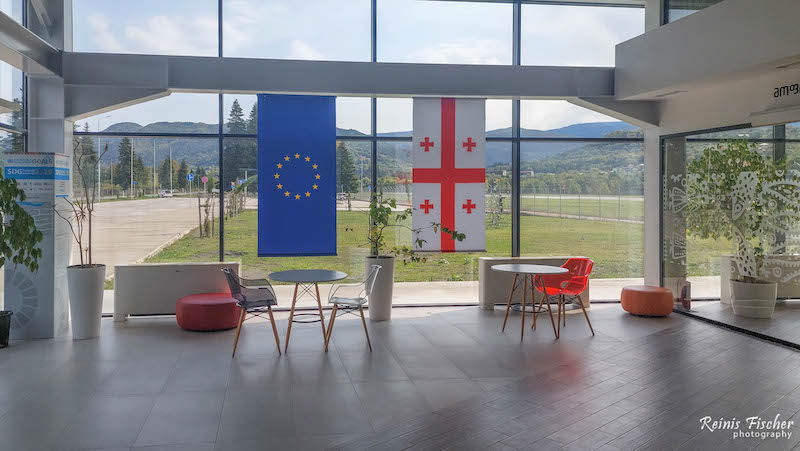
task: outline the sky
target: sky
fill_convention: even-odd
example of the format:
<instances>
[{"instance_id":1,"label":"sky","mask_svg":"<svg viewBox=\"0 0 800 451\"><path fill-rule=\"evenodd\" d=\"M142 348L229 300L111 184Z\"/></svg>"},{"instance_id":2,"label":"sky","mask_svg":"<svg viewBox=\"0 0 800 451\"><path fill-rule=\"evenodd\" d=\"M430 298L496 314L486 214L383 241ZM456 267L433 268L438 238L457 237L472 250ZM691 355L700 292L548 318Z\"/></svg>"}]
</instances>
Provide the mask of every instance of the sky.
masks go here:
<instances>
[{"instance_id":1,"label":"sky","mask_svg":"<svg viewBox=\"0 0 800 451\"><path fill-rule=\"evenodd\" d=\"M224 55L239 57L363 61L369 60L369 0L225 0L223 12ZM511 30L512 10L510 4L461 3L418 0L378 0L378 61L475 64L511 64L512 42ZM209 56L217 56L217 0L139 0L135 1L73 0L74 51ZM614 66L614 45L644 32L644 9L535 5L524 5L522 12L522 63L531 65ZM144 124L161 121L217 122L216 94L173 94L168 97L85 120L93 131L124 120ZM574 123L613 120L606 116L573 106L564 101L523 101L521 119L523 128L550 129ZM411 130L411 99L379 99L378 132ZM369 99L340 97L337 101L337 126L369 132ZM509 127L511 122L511 103L507 100L487 101L487 129ZM226 114L235 97L248 112L256 96L225 95Z\"/></svg>"}]
</instances>

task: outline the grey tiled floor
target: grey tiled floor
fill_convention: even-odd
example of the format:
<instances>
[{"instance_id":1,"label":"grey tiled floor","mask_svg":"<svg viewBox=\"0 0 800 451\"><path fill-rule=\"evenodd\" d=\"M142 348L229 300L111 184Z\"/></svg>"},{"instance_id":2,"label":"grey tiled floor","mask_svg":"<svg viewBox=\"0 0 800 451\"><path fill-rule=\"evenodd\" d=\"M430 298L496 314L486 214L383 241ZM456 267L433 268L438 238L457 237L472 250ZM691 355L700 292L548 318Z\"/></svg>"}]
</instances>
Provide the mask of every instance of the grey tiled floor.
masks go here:
<instances>
[{"instance_id":1,"label":"grey tiled floor","mask_svg":"<svg viewBox=\"0 0 800 451\"><path fill-rule=\"evenodd\" d=\"M773 338L800 345L800 300L788 300L777 303L772 319L764 319L750 318L734 315L730 305L715 301L694 303L691 313L698 316L738 327L750 331L760 333Z\"/></svg>"},{"instance_id":2,"label":"grey tiled floor","mask_svg":"<svg viewBox=\"0 0 800 451\"><path fill-rule=\"evenodd\" d=\"M16 343L0 352L0 450L249 450L395 449L432 450L623 450L792 449L800 440L800 430L785 440L732 439L730 432L701 432L699 419L704 416L744 418L750 416L793 418L800 409L800 353L676 315L661 319L632 317L615 305L593 308L590 313L597 335L592 337L581 315L570 314L560 341L555 341L548 321L519 341L519 315L512 316L505 334L499 333L503 311L485 312L474 308L397 310L391 322L369 323L374 351L368 352L359 320L338 319L329 354L323 353L319 324L294 326L288 355L277 356L272 335L265 322L247 322L235 360L230 358L233 331L202 334L179 330L172 318L132 319L122 325L106 322L100 339L74 342L66 338ZM286 321L284 316L278 321L282 339L285 335Z\"/></svg>"}]
</instances>

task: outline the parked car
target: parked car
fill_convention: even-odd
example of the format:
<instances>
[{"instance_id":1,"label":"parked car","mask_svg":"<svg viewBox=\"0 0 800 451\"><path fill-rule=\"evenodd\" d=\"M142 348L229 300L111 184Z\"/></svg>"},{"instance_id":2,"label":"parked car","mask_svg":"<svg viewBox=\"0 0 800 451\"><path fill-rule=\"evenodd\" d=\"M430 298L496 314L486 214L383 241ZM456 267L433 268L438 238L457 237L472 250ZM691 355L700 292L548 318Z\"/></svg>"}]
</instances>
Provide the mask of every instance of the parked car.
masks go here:
<instances>
[{"instance_id":1,"label":"parked car","mask_svg":"<svg viewBox=\"0 0 800 451\"><path fill-rule=\"evenodd\" d=\"M161 190L159 194L159 197L164 198L172 198L173 196L173 191L171 190Z\"/></svg>"}]
</instances>

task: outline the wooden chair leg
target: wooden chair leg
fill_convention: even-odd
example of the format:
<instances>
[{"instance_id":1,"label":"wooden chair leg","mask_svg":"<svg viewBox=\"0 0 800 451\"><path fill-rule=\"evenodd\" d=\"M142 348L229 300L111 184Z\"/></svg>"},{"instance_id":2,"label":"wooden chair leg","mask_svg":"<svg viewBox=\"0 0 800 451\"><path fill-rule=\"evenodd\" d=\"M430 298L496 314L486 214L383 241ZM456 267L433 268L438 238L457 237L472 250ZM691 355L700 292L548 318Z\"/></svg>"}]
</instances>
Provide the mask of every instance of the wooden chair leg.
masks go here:
<instances>
[{"instance_id":1,"label":"wooden chair leg","mask_svg":"<svg viewBox=\"0 0 800 451\"><path fill-rule=\"evenodd\" d=\"M281 350L280 345L279 336L274 318L273 312L270 305L269 307L268 305L268 312L273 332L279 354L280 356L281 354Z\"/></svg>"},{"instance_id":2,"label":"wooden chair leg","mask_svg":"<svg viewBox=\"0 0 800 451\"><path fill-rule=\"evenodd\" d=\"M239 321L237 327L234 343L232 355L232 359L234 357L240 336L242 326L246 313L246 309L241 307L241 311Z\"/></svg>"},{"instance_id":3,"label":"wooden chair leg","mask_svg":"<svg viewBox=\"0 0 800 451\"><path fill-rule=\"evenodd\" d=\"M359 306L362 322L365 331L366 339L367 337L368 346L371 353L372 351L371 343L367 327L363 310L363 306Z\"/></svg>"},{"instance_id":4,"label":"wooden chair leg","mask_svg":"<svg viewBox=\"0 0 800 451\"><path fill-rule=\"evenodd\" d=\"M565 297L563 294L560 296L563 307L563 314L564 312L563 321L563 325L565 328L566 324L566 308Z\"/></svg>"},{"instance_id":5,"label":"wooden chair leg","mask_svg":"<svg viewBox=\"0 0 800 451\"><path fill-rule=\"evenodd\" d=\"M299 284L296 284L295 287L288 323L286 340L284 348L284 352L288 352L288 346L292 327L295 308L296 303Z\"/></svg>"},{"instance_id":6,"label":"wooden chair leg","mask_svg":"<svg viewBox=\"0 0 800 451\"><path fill-rule=\"evenodd\" d=\"M585 308L583 304L582 299L578 298L577 298L582 310L585 317L589 326L593 336L595 335L594 331Z\"/></svg>"},{"instance_id":7,"label":"wooden chair leg","mask_svg":"<svg viewBox=\"0 0 800 451\"><path fill-rule=\"evenodd\" d=\"M325 338L325 352L327 352L329 344L332 334L333 327L338 309L338 305L334 304L332 311L331 318L329 321L328 326L327 336Z\"/></svg>"},{"instance_id":8,"label":"wooden chair leg","mask_svg":"<svg viewBox=\"0 0 800 451\"><path fill-rule=\"evenodd\" d=\"M315 286L318 308L318 309L320 317L320 321L323 335L323 339L325 339L326 330L324 321L324 317L319 290L318 286L315 282L314 286Z\"/></svg>"},{"instance_id":9,"label":"wooden chair leg","mask_svg":"<svg viewBox=\"0 0 800 451\"><path fill-rule=\"evenodd\" d=\"M506 326L512 300L513 294L516 288L517 278L518 280L518 274L515 274L513 279L511 292L510 292L504 318L503 326L502 327L501 332L504 332L504 330Z\"/></svg>"}]
</instances>

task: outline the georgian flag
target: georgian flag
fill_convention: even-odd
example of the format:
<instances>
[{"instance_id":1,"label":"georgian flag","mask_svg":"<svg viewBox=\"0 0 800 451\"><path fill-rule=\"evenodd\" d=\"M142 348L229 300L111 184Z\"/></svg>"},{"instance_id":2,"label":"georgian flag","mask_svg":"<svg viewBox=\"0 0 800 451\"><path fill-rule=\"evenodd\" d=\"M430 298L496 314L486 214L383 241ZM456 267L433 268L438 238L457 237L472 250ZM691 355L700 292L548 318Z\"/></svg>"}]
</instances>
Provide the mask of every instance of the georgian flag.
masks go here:
<instances>
[{"instance_id":1,"label":"georgian flag","mask_svg":"<svg viewBox=\"0 0 800 451\"><path fill-rule=\"evenodd\" d=\"M413 140L412 144L413 166L412 226L419 231L417 237L424 240L421 251L485 251L485 99L423 98L413 98ZM464 241L455 241L448 235L433 231L431 223L441 223L444 227L466 234Z\"/></svg>"}]
</instances>

